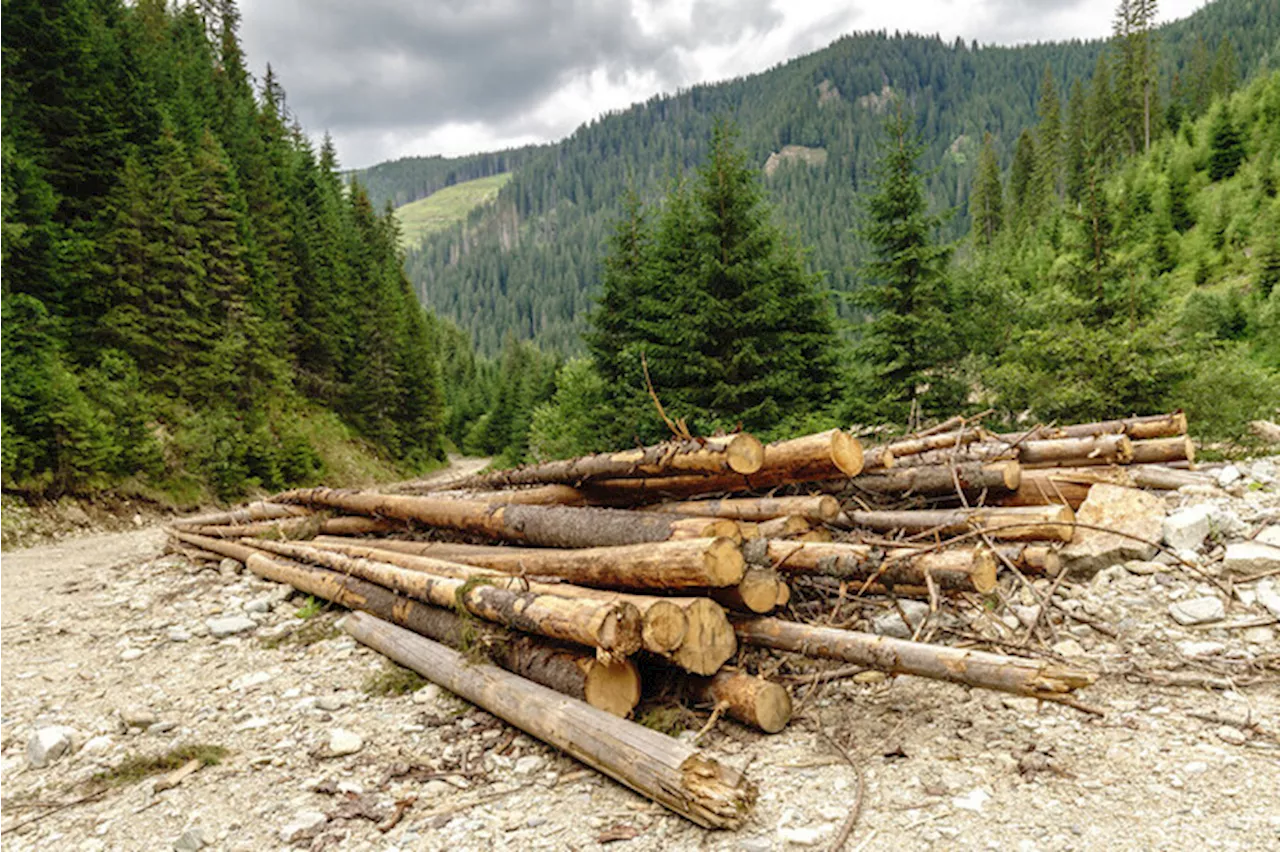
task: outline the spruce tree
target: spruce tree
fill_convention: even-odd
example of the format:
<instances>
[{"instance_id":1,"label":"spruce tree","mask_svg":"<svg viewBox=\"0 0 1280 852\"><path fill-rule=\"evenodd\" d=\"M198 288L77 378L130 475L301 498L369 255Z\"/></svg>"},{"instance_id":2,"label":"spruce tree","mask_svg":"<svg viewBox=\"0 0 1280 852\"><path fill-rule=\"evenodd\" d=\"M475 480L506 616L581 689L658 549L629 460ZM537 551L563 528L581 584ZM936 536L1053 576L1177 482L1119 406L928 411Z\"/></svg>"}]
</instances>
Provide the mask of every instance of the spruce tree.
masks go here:
<instances>
[{"instance_id":1,"label":"spruce tree","mask_svg":"<svg viewBox=\"0 0 1280 852\"><path fill-rule=\"evenodd\" d=\"M948 286L946 268L952 247L936 243L935 235L941 220L928 212L922 177L915 166L923 148L909 114L899 101L886 122L877 169L877 186L867 205L868 221L862 236L871 246L875 258L864 266L865 283L854 295L858 305L872 312L872 319L863 328L860 355L874 369L874 387L869 389L870 408L882 416L903 420L916 400L926 412L941 410L957 402L943 371L954 355L945 309Z\"/></svg>"},{"instance_id":2,"label":"spruce tree","mask_svg":"<svg viewBox=\"0 0 1280 852\"><path fill-rule=\"evenodd\" d=\"M1245 157L1243 139L1233 120L1229 103L1223 102L1218 107L1213 119L1210 142L1211 150L1209 166L1209 176L1212 181L1219 181L1230 177L1236 173Z\"/></svg>"},{"instance_id":3,"label":"spruce tree","mask_svg":"<svg viewBox=\"0 0 1280 852\"><path fill-rule=\"evenodd\" d=\"M1040 96L1037 112L1039 121L1035 134L1036 166L1036 180L1043 198L1050 199L1062 194L1063 130L1060 99L1051 69L1046 65L1041 81Z\"/></svg>"},{"instance_id":4,"label":"spruce tree","mask_svg":"<svg viewBox=\"0 0 1280 852\"><path fill-rule=\"evenodd\" d=\"M991 134L987 132L984 136L983 147L980 154L973 190L970 196L969 212L972 222L973 237L978 244L987 247L991 245L1001 227L1003 210L1003 191L999 165L994 148Z\"/></svg>"},{"instance_id":5,"label":"spruce tree","mask_svg":"<svg viewBox=\"0 0 1280 852\"><path fill-rule=\"evenodd\" d=\"M1011 206L1024 221L1034 222L1039 214L1040 188L1035 178L1037 173L1036 148L1031 132L1024 129L1017 140L1010 170L1009 185Z\"/></svg>"}]
</instances>

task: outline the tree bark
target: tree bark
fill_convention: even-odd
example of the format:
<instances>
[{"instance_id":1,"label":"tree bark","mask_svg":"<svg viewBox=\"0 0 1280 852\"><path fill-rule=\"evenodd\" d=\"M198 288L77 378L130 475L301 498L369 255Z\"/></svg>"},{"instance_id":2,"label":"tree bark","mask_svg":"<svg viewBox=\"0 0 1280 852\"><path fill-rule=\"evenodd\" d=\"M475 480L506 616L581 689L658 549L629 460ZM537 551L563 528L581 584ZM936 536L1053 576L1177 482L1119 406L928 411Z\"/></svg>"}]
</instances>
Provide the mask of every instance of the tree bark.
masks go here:
<instances>
[{"instance_id":1,"label":"tree bark","mask_svg":"<svg viewBox=\"0 0 1280 852\"><path fill-rule=\"evenodd\" d=\"M962 534L974 530L985 530L990 537L1003 540L1035 540L1070 541L1074 534L1074 513L1070 506L983 507L963 509L854 512L847 512L846 516L854 526L880 531L933 532L945 536Z\"/></svg>"},{"instance_id":2,"label":"tree bark","mask_svg":"<svg viewBox=\"0 0 1280 852\"><path fill-rule=\"evenodd\" d=\"M990 463L970 462L957 465L901 466L880 473L862 474L841 485L844 494L855 494L861 491L884 495L901 496L917 495L935 497L957 495L957 482L966 496L988 492L995 494L1007 493L1018 488L1022 478L1021 465L1015 459Z\"/></svg>"},{"instance_id":3,"label":"tree bark","mask_svg":"<svg viewBox=\"0 0 1280 852\"><path fill-rule=\"evenodd\" d=\"M239 509L188 517L177 520L173 525L178 528L229 525L241 525L255 522L307 516L313 514L310 510L300 507L262 501L255 501Z\"/></svg>"},{"instance_id":4,"label":"tree bark","mask_svg":"<svg viewBox=\"0 0 1280 852\"><path fill-rule=\"evenodd\" d=\"M456 652L376 619L356 614L346 621L346 629L358 640L518 728L568 754L705 828L737 828L743 823L754 801L756 788L738 772L663 734L565 699L550 690L490 666L472 665Z\"/></svg>"},{"instance_id":5,"label":"tree bark","mask_svg":"<svg viewBox=\"0 0 1280 852\"><path fill-rule=\"evenodd\" d=\"M814 574L843 579L865 581L873 577L886 586L906 586L927 587L930 577L940 589L974 591L985 595L996 587L997 566L993 555L984 547L960 547L941 551L919 552L920 548L897 548L886 550L868 545L844 543L816 543L769 541L767 551L769 560L781 574Z\"/></svg>"},{"instance_id":6,"label":"tree bark","mask_svg":"<svg viewBox=\"0 0 1280 852\"><path fill-rule=\"evenodd\" d=\"M1061 560L1056 549L1050 546L1026 544L1022 545L1001 545L996 550L1006 559L1025 574L1056 576L1061 572Z\"/></svg>"},{"instance_id":7,"label":"tree bark","mask_svg":"<svg viewBox=\"0 0 1280 852\"><path fill-rule=\"evenodd\" d=\"M792 703L788 691L781 685L742 671L726 669L709 678L686 678L688 694L693 701L703 704L724 705L729 716L771 734L782 731L791 719Z\"/></svg>"},{"instance_id":8,"label":"tree bark","mask_svg":"<svg viewBox=\"0 0 1280 852\"><path fill-rule=\"evenodd\" d=\"M932 451L937 451L958 446L963 446L979 440L982 434L978 429L966 429L923 436L908 437L868 450L865 455L864 472L872 471L880 473L895 466L895 460Z\"/></svg>"},{"instance_id":9,"label":"tree bark","mask_svg":"<svg viewBox=\"0 0 1280 852\"><path fill-rule=\"evenodd\" d=\"M976 462L987 463L1011 459L1019 461L1023 468L1106 464L1125 464L1132 460L1132 443L1125 435L1108 434L1091 437L1059 438L1040 440L1028 440L1016 445L999 442L973 443L961 451L947 450L935 450L904 458L898 463L903 466L942 465Z\"/></svg>"},{"instance_id":10,"label":"tree bark","mask_svg":"<svg viewBox=\"0 0 1280 852\"><path fill-rule=\"evenodd\" d=\"M1025 432L1004 433L997 436L1002 440L1013 443L1029 439L1084 437L1111 434L1123 434L1134 440L1139 440L1178 436L1186 433L1189 427L1184 412L1178 411L1167 414L1152 415L1055 427L1041 427Z\"/></svg>"},{"instance_id":11,"label":"tree bark","mask_svg":"<svg viewBox=\"0 0 1280 852\"><path fill-rule=\"evenodd\" d=\"M451 610L423 604L361 579L286 560L269 559L251 548L235 543L174 531L171 535L195 547L245 563L256 574L342 606L364 611L456 648L481 648L496 664L539 683L623 718L634 709L640 698L640 677L637 669L628 659L599 660L594 653L486 625L478 629Z\"/></svg>"},{"instance_id":12,"label":"tree bark","mask_svg":"<svg viewBox=\"0 0 1280 852\"><path fill-rule=\"evenodd\" d=\"M476 491L451 490L447 491L422 491L439 498L475 500L491 504L559 505L572 506L582 506L587 504L587 497L580 489L567 485L553 484L504 490ZM419 493L405 490L403 493Z\"/></svg>"},{"instance_id":13,"label":"tree bark","mask_svg":"<svg viewBox=\"0 0 1280 852\"><path fill-rule=\"evenodd\" d=\"M813 523L805 517L791 515L762 522L757 526L757 538L784 538L806 534L813 530Z\"/></svg>"},{"instance_id":14,"label":"tree bark","mask_svg":"<svg viewBox=\"0 0 1280 852\"><path fill-rule=\"evenodd\" d=\"M203 525L181 522L173 524L174 529L215 538L236 539L250 537L271 537L279 539L308 539L313 537L321 530L323 518L315 513L309 513L304 516L293 517L276 520L220 525Z\"/></svg>"},{"instance_id":15,"label":"tree bark","mask_svg":"<svg viewBox=\"0 0 1280 852\"><path fill-rule=\"evenodd\" d=\"M680 440L621 452L596 454L471 477L453 484L451 488L503 488L520 485L566 484L574 485L600 479L627 479L689 473L707 476L726 473L751 474L759 470L764 460L764 449L758 440L744 432L735 435L698 440Z\"/></svg>"},{"instance_id":16,"label":"tree bark","mask_svg":"<svg viewBox=\"0 0 1280 852\"><path fill-rule=\"evenodd\" d=\"M644 545L578 549L526 548L374 539L360 542L332 542L345 545L365 544L377 548L489 568L511 574L557 576L571 583L619 589L660 589L675 590L736 585L743 577L745 565L740 548L727 537L707 539L692 539Z\"/></svg>"},{"instance_id":17,"label":"tree bark","mask_svg":"<svg viewBox=\"0 0 1280 852\"><path fill-rule=\"evenodd\" d=\"M755 498L733 498L660 503L644 507L644 511L680 515L723 518L756 522L768 521L789 516L800 516L813 521L823 522L833 520L840 512L839 501L828 495Z\"/></svg>"},{"instance_id":18,"label":"tree bark","mask_svg":"<svg viewBox=\"0 0 1280 852\"><path fill-rule=\"evenodd\" d=\"M926 644L871 634L800 624L767 617L735 618L735 628L741 641L750 644L803 654L812 657L838 660L896 674L908 674L1050 700L1059 699L1096 681L1097 676L1090 672L1037 660Z\"/></svg>"},{"instance_id":19,"label":"tree bark","mask_svg":"<svg viewBox=\"0 0 1280 852\"><path fill-rule=\"evenodd\" d=\"M319 533L333 535L360 535L401 531L409 525L403 522L399 523L387 520L358 516L340 516L322 520Z\"/></svg>"},{"instance_id":20,"label":"tree bark","mask_svg":"<svg viewBox=\"0 0 1280 852\"><path fill-rule=\"evenodd\" d=\"M1189 437L1183 435L1177 437L1143 440L1134 442L1132 464L1161 464L1177 461L1195 462L1195 444Z\"/></svg>"}]
</instances>

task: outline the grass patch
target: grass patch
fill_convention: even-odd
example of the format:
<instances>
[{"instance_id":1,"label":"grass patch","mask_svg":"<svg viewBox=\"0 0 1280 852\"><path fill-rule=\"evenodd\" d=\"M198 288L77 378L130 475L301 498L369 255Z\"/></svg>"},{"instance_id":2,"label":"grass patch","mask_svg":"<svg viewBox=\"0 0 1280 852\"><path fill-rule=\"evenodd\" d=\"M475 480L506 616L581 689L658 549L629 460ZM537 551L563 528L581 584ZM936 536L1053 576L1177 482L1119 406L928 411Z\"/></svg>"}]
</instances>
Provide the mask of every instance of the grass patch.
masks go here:
<instances>
[{"instance_id":1,"label":"grass patch","mask_svg":"<svg viewBox=\"0 0 1280 852\"><path fill-rule=\"evenodd\" d=\"M448 228L455 224L463 222L472 210L493 200L501 189L511 178L511 173L504 173L456 184L437 191L426 197L397 208L395 214L401 226L401 245L406 248L415 247L428 234Z\"/></svg>"},{"instance_id":2,"label":"grass patch","mask_svg":"<svg viewBox=\"0 0 1280 852\"><path fill-rule=\"evenodd\" d=\"M207 744L190 744L176 747L156 756L139 756L127 758L115 767L95 774L91 781L112 788L133 784L151 776L170 772L179 768L192 760L198 760L205 766L217 765L230 752L225 747Z\"/></svg>"},{"instance_id":3,"label":"grass patch","mask_svg":"<svg viewBox=\"0 0 1280 852\"><path fill-rule=\"evenodd\" d=\"M296 629L279 636L261 639L261 646L268 649L307 647L315 643L339 637L343 632L336 627L338 613L330 613L331 617L317 617L324 609L326 602L311 598L298 615L307 619ZM303 617L302 612L311 608L313 602L317 604L316 610Z\"/></svg>"},{"instance_id":4,"label":"grass patch","mask_svg":"<svg viewBox=\"0 0 1280 852\"><path fill-rule=\"evenodd\" d=\"M324 612L329 602L314 596L309 596L304 605L297 610L296 615L299 619L308 620Z\"/></svg>"},{"instance_id":5,"label":"grass patch","mask_svg":"<svg viewBox=\"0 0 1280 852\"><path fill-rule=\"evenodd\" d=\"M641 725L669 736L676 736L689 728L690 712L678 704L657 704L646 709L637 716L636 721Z\"/></svg>"},{"instance_id":6,"label":"grass patch","mask_svg":"<svg viewBox=\"0 0 1280 852\"><path fill-rule=\"evenodd\" d=\"M371 696L400 696L413 693L425 686L428 682L416 672L387 661L382 671L367 678L362 687L364 693Z\"/></svg>"}]
</instances>

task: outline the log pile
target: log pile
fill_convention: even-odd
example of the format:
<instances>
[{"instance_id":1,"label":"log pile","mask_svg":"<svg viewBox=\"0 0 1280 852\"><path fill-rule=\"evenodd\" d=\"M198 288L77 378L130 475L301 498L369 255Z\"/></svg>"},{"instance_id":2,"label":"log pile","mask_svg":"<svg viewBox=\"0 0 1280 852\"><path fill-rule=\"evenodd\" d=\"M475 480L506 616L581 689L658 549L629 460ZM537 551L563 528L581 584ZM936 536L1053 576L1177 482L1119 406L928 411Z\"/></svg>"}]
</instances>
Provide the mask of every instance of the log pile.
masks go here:
<instances>
[{"instance_id":1,"label":"log pile","mask_svg":"<svg viewBox=\"0 0 1280 852\"><path fill-rule=\"evenodd\" d=\"M797 683L824 660L1081 706L1074 694L1097 676L1060 659L937 642L960 609L977 607L1059 574L1058 548L1076 534L1075 513L1095 482L1165 490L1199 482L1184 416L1177 414L997 433L961 418L870 448L840 429L764 445L749 435L689 440L484 474L436 491L427 480L382 490L303 489L173 525L175 547L237 560L255 574L356 611L346 626L362 642L705 827L732 828L742 823L755 793L751 782L706 754L628 721L642 701L676 700L772 733L785 729L793 708L786 682ZM899 636L866 629L894 612L902 616ZM911 598L928 601L926 617L912 621L902 607ZM1022 645L1041 635L1033 623Z\"/></svg>"}]
</instances>

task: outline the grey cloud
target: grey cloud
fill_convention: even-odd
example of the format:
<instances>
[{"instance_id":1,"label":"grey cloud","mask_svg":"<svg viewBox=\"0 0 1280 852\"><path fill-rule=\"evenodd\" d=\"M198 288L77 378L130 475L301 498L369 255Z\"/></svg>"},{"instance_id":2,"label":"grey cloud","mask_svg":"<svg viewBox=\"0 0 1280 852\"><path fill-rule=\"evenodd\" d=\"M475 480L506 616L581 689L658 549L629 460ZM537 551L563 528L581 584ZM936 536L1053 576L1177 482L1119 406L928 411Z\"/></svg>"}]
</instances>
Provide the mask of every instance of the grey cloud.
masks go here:
<instances>
[{"instance_id":1,"label":"grey cloud","mask_svg":"<svg viewBox=\"0 0 1280 852\"><path fill-rule=\"evenodd\" d=\"M431 0L427 2L316 0L246 0L242 38L256 72L269 60L288 92L290 106L309 130L368 136L416 130L424 132L451 122L479 122L508 133L516 120L573 79L601 71L616 81L633 72L654 74L665 88L683 83L681 53L701 46L734 43L749 32L768 32L783 20L768 0L696 0L687 24L646 33L629 0Z\"/></svg>"}]
</instances>

